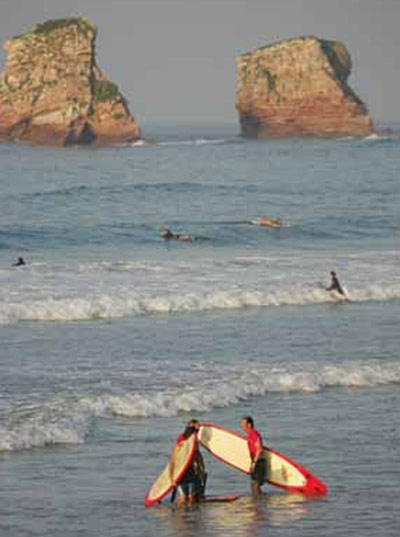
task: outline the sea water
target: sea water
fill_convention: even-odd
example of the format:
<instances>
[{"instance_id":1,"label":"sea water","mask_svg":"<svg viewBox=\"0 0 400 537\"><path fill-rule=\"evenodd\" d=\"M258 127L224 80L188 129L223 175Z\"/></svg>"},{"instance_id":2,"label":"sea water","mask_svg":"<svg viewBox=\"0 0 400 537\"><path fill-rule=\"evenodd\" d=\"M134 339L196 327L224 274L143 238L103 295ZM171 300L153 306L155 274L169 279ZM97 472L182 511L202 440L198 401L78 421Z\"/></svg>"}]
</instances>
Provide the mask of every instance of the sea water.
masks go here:
<instances>
[{"instance_id":1,"label":"sea water","mask_svg":"<svg viewBox=\"0 0 400 537\"><path fill-rule=\"evenodd\" d=\"M400 482L399 417L400 395L399 325L400 313L400 140L396 137L371 137L363 139L245 141L236 135L236 127L206 128L154 128L148 143L109 149L47 149L16 145L0 145L0 537L139 536L316 536L398 536ZM329 486L326 498L306 498L266 486L262 499L250 499L248 478L205 454L209 494L239 494L242 498L231 504L210 504L175 510L167 497L161 505L145 510L143 501L147 490L167 462L176 437L191 417L237 429L242 415L252 415L266 444L305 465ZM350 302L338 302L324 290L334 269L350 295ZM159 236L163 225L178 233L190 233L193 242L166 241ZM281 229L263 228L250 223L262 215L282 218ZM27 261L25 266L11 266L20 255Z\"/></svg>"}]
</instances>

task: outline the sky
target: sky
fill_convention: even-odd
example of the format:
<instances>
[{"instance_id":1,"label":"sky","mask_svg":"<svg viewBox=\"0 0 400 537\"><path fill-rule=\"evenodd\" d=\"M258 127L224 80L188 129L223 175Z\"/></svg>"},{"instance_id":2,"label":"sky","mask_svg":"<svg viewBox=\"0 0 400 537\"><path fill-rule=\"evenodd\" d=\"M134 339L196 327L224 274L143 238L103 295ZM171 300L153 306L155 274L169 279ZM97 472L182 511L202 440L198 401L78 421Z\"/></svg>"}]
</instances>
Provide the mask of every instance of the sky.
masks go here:
<instances>
[{"instance_id":1,"label":"sky","mask_svg":"<svg viewBox=\"0 0 400 537\"><path fill-rule=\"evenodd\" d=\"M236 79L235 58L239 54L276 41L306 35L314 35L321 38L343 41L349 51L354 65L348 83L366 104L375 123L400 122L400 0L0 0L0 42L19 34L48 19L82 15L98 26L99 31L96 44L97 62L101 70L119 85L121 91L128 100L130 109L141 126L177 124L195 125L208 124L222 125L236 123L235 98ZM0 67L2 71L5 61L5 52L0 52Z\"/></svg>"}]
</instances>

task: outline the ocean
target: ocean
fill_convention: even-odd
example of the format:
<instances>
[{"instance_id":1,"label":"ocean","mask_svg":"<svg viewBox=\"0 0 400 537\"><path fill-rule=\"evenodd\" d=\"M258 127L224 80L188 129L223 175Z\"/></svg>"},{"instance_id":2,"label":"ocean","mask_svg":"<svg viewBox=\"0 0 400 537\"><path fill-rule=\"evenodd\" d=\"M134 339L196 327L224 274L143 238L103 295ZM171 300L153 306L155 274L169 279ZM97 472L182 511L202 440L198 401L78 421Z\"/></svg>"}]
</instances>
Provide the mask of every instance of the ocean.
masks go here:
<instances>
[{"instance_id":1,"label":"ocean","mask_svg":"<svg viewBox=\"0 0 400 537\"><path fill-rule=\"evenodd\" d=\"M149 142L108 149L50 149L0 144L0 537L204 536L388 537L398 535L400 482L400 330L400 140L396 135L332 140L298 139L247 141L237 135L237 126L163 127L149 129ZM325 498L305 498L265 485L265 496L252 500L248 478L205 454L209 495L239 494L237 502L175 509L167 498L159 505L145 510L144 495L167 462L176 438L191 417L238 430L241 416L251 414L266 444L304 465L326 483L329 492ZM334 269L351 298L348 302L338 301L325 290ZM192 242L167 241L160 237L162 227L192 236ZM275 229L253 225L258 216L281 217L283 227ZM24 257L25 266L13 266L18 257Z\"/></svg>"}]
</instances>

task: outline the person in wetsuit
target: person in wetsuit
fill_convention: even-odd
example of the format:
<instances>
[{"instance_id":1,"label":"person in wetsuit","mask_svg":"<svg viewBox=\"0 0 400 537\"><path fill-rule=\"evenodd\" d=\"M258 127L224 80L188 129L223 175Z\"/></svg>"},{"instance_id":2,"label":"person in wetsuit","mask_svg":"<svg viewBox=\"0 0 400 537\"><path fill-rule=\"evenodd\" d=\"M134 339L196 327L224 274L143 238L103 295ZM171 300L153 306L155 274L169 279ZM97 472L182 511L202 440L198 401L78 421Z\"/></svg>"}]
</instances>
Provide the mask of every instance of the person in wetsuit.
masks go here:
<instances>
[{"instance_id":1,"label":"person in wetsuit","mask_svg":"<svg viewBox=\"0 0 400 537\"><path fill-rule=\"evenodd\" d=\"M13 266L22 266L26 264L23 258L24 257L18 257L18 258L17 262L12 265Z\"/></svg>"},{"instance_id":2,"label":"person in wetsuit","mask_svg":"<svg viewBox=\"0 0 400 537\"><path fill-rule=\"evenodd\" d=\"M177 506L188 504L191 505L200 501L204 497L204 493L206 476L204 461L199 449L196 438L196 444L195 453L191 463L185 473L176 485L178 494ZM172 481L173 471L180 443L186 440L198 432L199 426L198 421L193 419L188 424L184 431L177 438L176 443L171 455L170 464L170 477Z\"/></svg>"},{"instance_id":3,"label":"person in wetsuit","mask_svg":"<svg viewBox=\"0 0 400 537\"><path fill-rule=\"evenodd\" d=\"M190 235L186 234L180 234L172 233L168 228L164 227L161 231L160 236L161 234L161 237L167 240L172 240L170 239L186 242L192 242L192 239Z\"/></svg>"},{"instance_id":4,"label":"person in wetsuit","mask_svg":"<svg viewBox=\"0 0 400 537\"><path fill-rule=\"evenodd\" d=\"M334 270L330 272L331 278L331 282L330 286L325 289L328 291L336 291L340 294L344 296L345 296L344 290L343 289L340 284L336 274Z\"/></svg>"}]
</instances>

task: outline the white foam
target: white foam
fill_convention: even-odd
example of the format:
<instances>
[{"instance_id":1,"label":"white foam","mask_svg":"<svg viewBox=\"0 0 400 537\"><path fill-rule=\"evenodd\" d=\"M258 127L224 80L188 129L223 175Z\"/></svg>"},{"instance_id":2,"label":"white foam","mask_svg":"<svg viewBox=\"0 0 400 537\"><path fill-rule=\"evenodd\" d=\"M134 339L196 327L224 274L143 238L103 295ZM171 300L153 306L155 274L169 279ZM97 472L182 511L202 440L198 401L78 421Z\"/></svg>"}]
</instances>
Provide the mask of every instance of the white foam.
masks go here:
<instances>
[{"instance_id":1,"label":"white foam","mask_svg":"<svg viewBox=\"0 0 400 537\"><path fill-rule=\"evenodd\" d=\"M214 139L200 138L198 139L179 140L173 141L168 141L158 142L158 146L186 146L207 145L217 145L226 143L227 139L222 138Z\"/></svg>"},{"instance_id":2,"label":"white foam","mask_svg":"<svg viewBox=\"0 0 400 537\"><path fill-rule=\"evenodd\" d=\"M111 294L47 298L19 303L15 302L1 303L0 308L0 324L10 324L20 321L70 321L96 319L119 318L127 316L190 312L229 309L237 309L249 307L275 307L288 305L297 306L338 302L335 296L320 288L308 286L281 285L274 290L262 290L241 288L215 289L208 292L196 289L191 292L157 292L137 293L128 289ZM376 301L386 301L400 298L400 284L395 285L375 285L364 287L352 288L349 297L351 302Z\"/></svg>"},{"instance_id":3,"label":"white foam","mask_svg":"<svg viewBox=\"0 0 400 537\"><path fill-rule=\"evenodd\" d=\"M83 443L86 435L88 424L87 420L78 416L67 418L60 418L54 422L47 421L41 416L39 416L16 425L5 427L0 427L0 451L17 451L59 444L76 444Z\"/></svg>"},{"instance_id":4,"label":"white foam","mask_svg":"<svg viewBox=\"0 0 400 537\"><path fill-rule=\"evenodd\" d=\"M396 362L382 364L378 361L355 361L334 365L311 362L295 364L284 367L259 363L253 365L250 371L247 366L226 367L210 364L208 375L192 372L191 377L196 388L187 386L151 393L128 393L117 395L106 394L59 399L29 412L27 417L23 416L6 427L0 427L0 451L16 451L58 444L76 444L84 442L90 428L91 419L118 416L128 418L172 417L180 414L195 411L199 413L209 412L216 408L234 405L250 398L282 393L322 393L327 389L335 389L373 388L377 386L391 384L400 384L400 364Z\"/></svg>"}]
</instances>

